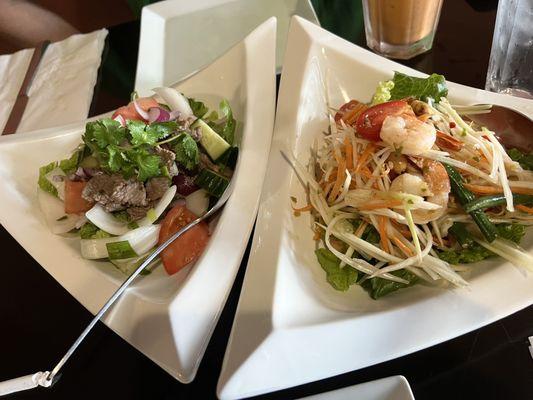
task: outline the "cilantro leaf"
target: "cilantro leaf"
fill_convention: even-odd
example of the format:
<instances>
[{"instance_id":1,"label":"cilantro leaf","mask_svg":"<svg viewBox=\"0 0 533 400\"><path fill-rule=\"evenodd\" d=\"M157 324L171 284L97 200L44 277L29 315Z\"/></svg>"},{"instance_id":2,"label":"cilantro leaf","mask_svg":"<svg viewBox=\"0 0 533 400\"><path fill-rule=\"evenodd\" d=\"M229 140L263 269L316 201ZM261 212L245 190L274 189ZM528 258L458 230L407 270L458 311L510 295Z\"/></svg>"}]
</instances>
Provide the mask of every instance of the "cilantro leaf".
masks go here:
<instances>
[{"instance_id":1,"label":"cilantro leaf","mask_svg":"<svg viewBox=\"0 0 533 400\"><path fill-rule=\"evenodd\" d=\"M119 172L124 164L124 160L122 152L118 146L114 145L108 145L106 149L105 155L106 167L112 172Z\"/></svg>"},{"instance_id":2,"label":"cilantro leaf","mask_svg":"<svg viewBox=\"0 0 533 400\"><path fill-rule=\"evenodd\" d=\"M147 125L140 121L128 120L127 125L131 138L131 144L135 146L142 145L142 144L155 145L157 141L169 135L178 129L178 124L174 121L155 123Z\"/></svg>"},{"instance_id":3,"label":"cilantro leaf","mask_svg":"<svg viewBox=\"0 0 533 400\"><path fill-rule=\"evenodd\" d=\"M85 143L97 144L98 148L103 149L110 144L120 145L126 136L126 129L121 126L119 122L108 118L105 118L100 120L87 123L84 137L83 138Z\"/></svg>"},{"instance_id":4,"label":"cilantro leaf","mask_svg":"<svg viewBox=\"0 0 533 400\"><path fill-rule=\"evenodd\" d=\"M428 101L429 97L436 102L440 102L441 97L447 97L448 92L444 76L436 74L433 74L426 78L422 78L412 77L399 72L395 72L393 79L394 86L390 92L390 100L397 100L412 96L423 101Z\"/></svg>"},{"instance_id":5,"label":"cilantro leaf","mask_svg":"<svg viewBox=\"0 0 533 400\"><path fill-rule=\"evenodd\" d=\"M39 173L38 184L41 189L46 192L58 197L58 193L56 188L52 184L46 177L46 173L47 174L56 168L57 164L55 161L49 164L39 168Z\"/></svg>"},{"instance_id":6,"label":"cilantro leaf","mask_svg":"<svg viewBox=\"0 0 533 400\"><path fill-rule=\"evenodd\" d=\"M146 147L142 147L138 148L134 148L126 151L126 156L128 160L132 163L137 170L137 176L139 181L143 182L152 177L159 176L161 173L160 166L161 160L159 156L150 153ZM130 169L131 172L131 166Z\"/></svg>"},{"instance_id":7,"label":"cilantro leaf","mask_svg":"<svg viewBox=\"0 0 533 400\"><path fill-rule=\"evenodd\" d=\"M356 283L358 275L357 270L347 265L341 268L340 265L340 260L329 250L325 248L316 249L315 253L319 263L326 273L326 279L334 289L341 291L347 291L352 284Z\"/></svg>"},{"instance_id":8,"label":"cilantro leaf","mask_svg":"<svg viewBox=\"0 0 533 400\"><path fill-rule=\"evenodd\" d=\"M204 103L200 101L197 101L193 98L188 98L189 104L192 110L194 115L198 118L202 118L208 111L208 109Z\"/></svg>"},{"instance_id":9,"label":"cilantro leaf","mask_svg":"<svg viewBox=\"0 0 533 400\"><path fill-rule=\"evenodd\" d=\"M192 170L199 162L199 154L198 145L190 135L183 133L176 140L173 148L176 155L176 161L188 170Z\"/></svg>"}]
</instances>

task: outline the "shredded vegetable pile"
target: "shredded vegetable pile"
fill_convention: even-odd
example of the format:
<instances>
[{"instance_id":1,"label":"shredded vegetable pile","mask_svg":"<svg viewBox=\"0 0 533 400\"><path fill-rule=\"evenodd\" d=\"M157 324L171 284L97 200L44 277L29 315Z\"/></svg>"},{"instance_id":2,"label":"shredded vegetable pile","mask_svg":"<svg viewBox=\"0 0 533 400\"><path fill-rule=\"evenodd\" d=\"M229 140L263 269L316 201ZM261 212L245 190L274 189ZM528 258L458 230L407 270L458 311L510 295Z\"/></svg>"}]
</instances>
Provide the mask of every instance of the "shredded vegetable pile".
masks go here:
<instances>
[{"instance_id":1,"label":"shredded vegetable pile","mask_svg":"<svg viewBox=\"0 0 533 400\"><path fill-rule=\"evenodd\" d=\"M294 206L296 215L308 210L312 214L316 240L321 244L315 254L326 274L328 282L337 290L348 290L351 285L360 284L375 299L399 289L421 282L460 287L468 285L461 273L466 267L459 265L498 255L519 267L533 269L533 257L518 246L527 226L533 222L533 173L530 169L530 156L515 149L506 151L496 134L470 120L467 116L490 111L490 106L452 106L448 101L444 77L434 74L424 79L395 73L393 80L380 83L371 103L366 104L353 99L329 115L329 127L315 144L308 167L291 156L295 169L307 188L309 204L301 209Z\"/></svg>"},{"instance_id":2,"label":"shredded vegetable pile","mask_svg":"<svg viewBox=\"0 0 533 400\"><path fill-rule=\"evenodd\" d=\"M135 93L129 104L116 110L111 118L105 118L87 123L80 144L69 158L43 166L39 171L39 203L52 233L78 235L80 239L80 251L83 258L108 260L127 275L138 266L150 255L154 248L184 226L206 212L210 204L214 204L228 186L236 164L238 148L234 145L236 122L229 104L225 99L220 104L220 112L210 111L203 102L188 98L174 88L155 88L158 97L138 98ZM210 231L206 222L201 222L174 241L160 255L167 274L173 274L195 261L201 254L209 239Z\"/></svg>"}]
</instances>

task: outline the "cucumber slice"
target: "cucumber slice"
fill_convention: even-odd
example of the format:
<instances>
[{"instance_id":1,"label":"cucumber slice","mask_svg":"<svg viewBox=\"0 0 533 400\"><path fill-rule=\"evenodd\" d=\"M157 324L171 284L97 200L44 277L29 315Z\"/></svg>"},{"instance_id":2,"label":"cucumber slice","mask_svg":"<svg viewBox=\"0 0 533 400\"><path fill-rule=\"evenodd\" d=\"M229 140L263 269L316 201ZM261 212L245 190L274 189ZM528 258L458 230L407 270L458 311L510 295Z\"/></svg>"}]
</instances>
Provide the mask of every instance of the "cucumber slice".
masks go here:
<instances>
[{"instance_id":1,"label":"cucumber slice","mask_svg":"<svg viewBox=\"0 0 533 400\"><path fill-rule=\"evenodd\" d=\"M200 143L212 159L216 160L230 148L230 145L208 125L201 119L197 119L191 126L191 128L199 127L201 130L201 136Z\"/></svg>"},{"instance_id":2,"label":"cucumber slice","mask_svg":"<svg viewBox=\"0 0 533 400\"><path fill-rule=\"evenodd\" d=\"M229 179L212 171L207 169L202 169L199 173L195 180L195 184L205 190L211 195L217 197L221 197L227 187L229 183Z\"/></svg>"},{"instance_id":3,"label":"cucumber slice","mask_svg":"<svg viewBox=\"0 0 533 400\"><path fill-rule=\"evenodd\" d=\"M238 148L233 146L225 152L220 158L216 160L217 164L218 164L222 171L227 167L233 169L235 169L238 157Z\"/></svg>"}]
</instances>

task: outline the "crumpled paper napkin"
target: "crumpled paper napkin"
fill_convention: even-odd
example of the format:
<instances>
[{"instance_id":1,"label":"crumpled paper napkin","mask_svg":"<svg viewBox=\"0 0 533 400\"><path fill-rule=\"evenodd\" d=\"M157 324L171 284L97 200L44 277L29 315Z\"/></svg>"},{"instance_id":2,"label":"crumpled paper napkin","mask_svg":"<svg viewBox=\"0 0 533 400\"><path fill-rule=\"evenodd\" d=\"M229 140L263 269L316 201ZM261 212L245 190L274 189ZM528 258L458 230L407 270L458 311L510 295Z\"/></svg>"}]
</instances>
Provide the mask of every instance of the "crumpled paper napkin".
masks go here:
<instances>
[{"instance_id":1,"label":"crumpled paper napkin","mask_svg":"<svg viewBox=\"0 0 533 400\"><path fill-rule=\"evenodd\" d=\"M108 32L105 28L91 33L74 35L62 41L50 44L46 50L32 82L28 93L29 99L22 119L17 129L17 133L28 132L39 129L54 127L82 120L87 118L92 99L105 40ZM2 132L6 123L21 86L33 53L34 49L25 49L9 55L0 55L0 132Z\"/></svg>"}]
</instances>

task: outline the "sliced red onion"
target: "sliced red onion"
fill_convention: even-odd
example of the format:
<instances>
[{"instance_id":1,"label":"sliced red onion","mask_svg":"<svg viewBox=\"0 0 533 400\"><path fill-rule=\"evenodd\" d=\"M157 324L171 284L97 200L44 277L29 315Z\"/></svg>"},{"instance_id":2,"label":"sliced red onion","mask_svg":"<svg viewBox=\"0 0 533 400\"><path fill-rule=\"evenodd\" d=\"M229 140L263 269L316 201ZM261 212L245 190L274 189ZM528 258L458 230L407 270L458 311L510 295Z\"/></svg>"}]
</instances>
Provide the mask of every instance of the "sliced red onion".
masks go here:
<instances>
[{"instance_id":1,"label":"sliced red onion","mask_svg":"<svg viewBox=\"0 0 533 400\"><path fill-rule=\"evenodd\" d=\"M126 126L126 122L123 116L119 114L120 115L118 115L114 118L113 119L118 122L119 122L122 127Z\"/></svg>"},{"instance_id":2,"label":"sliced red onion","mask_svg":"<svg viewBox=\"0 0 533 400\"><path fill-rule=\"evenodd\" d=\"M171 117L171 113L168 111L162 108L158 107L153 107L149 109L148 114L148 121L149 123L158 122L166 122L172 119Z\"/></svg>"},{"instance_id":3,"label":"sliced red onion","mask_svg":"<svg viewBox=\"0 0 533 400\"><path fill-rule=\"evenodd\" d=\"M178 193L183 196L187 196L194 192L200 188L193 182L195 177L180 173L172 178L173 184L175 184L177 188Z\"/></svg>"},{"instance_id":4,"label":"sliced red onion","mask_svg":"<svg viewBox=\"0 0 533 400\"><path fill-rule=\"evenodd\" d=\"M133 103L136 110L139 115L145 120L149 120L149 114L145 110L144 111L135 99L133 102Z\"/></svg>"}]
</instances>

